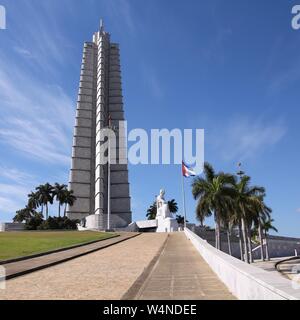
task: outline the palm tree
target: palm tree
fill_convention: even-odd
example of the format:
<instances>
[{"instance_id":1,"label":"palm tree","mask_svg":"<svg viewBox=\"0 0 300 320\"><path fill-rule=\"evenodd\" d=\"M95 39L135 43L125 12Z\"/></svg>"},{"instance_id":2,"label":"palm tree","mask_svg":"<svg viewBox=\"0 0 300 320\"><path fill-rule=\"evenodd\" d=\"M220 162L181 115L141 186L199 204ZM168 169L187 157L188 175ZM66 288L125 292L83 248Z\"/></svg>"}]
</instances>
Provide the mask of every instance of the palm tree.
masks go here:
<instances>
[{"instance_id":1,"label":"palm tree","mask_svg":"<svg viewBox=\"0 0 300 320\"><path fill-rule=\"evenodd\" d=\"M231 230L233 226L233 218L231 213L232 211L229 207L228 209L223 217L222 223L224 228L226 229L227 239L228 247L228 251L229 255L232 255L231 237Z\"/></svg>"},{"instance_id":2,"label":"palm tree","mask_svg":"<svg viewBox=\"0 0 300 320\"><path fill-rule=\"evenodd\" d=\"M67 205L71 206L74 205L74 204L77 199L75 195L73 193L75 192L72 190L65 190L65 194L64 198L65 198L64 202L65 206L64 211L64 218L66 215L66 211Z\"/></svg>"},{"instance_id":3,"label":"palm tree","mask_svg":"<svg viewBox=\"0 0 300 320\"><path fill-rule=\"evenodd\" d=\"M204 210L203 205L203 201L201 200L197 202L196 209L196 217L199 222L200 222L200 226L203 227L204 225L205 218L211 216L212 213L210 211L206 210Z\"/></svg>"},{"instance_id":4,"label":"palm tree","mask_svg":"<svg viewBox=\"0 0 300 320\"><path fill-rule=\"evenodd\" d=\"M272 209L267 206L264 202L264 196L266 195L262 195L253 199L257 202L256 203L253 207L254 213L254 232L258 233L260 245L260 248L261 258L264 262L264 253L263 246L264 248L263 239L263 232L262 227L263 221L270 219L270 216L272 212ZM266 253L266 258L268 255L268 253ZM266 250L267 252L267 248L266 246Z\"/></svg>"},{"instance_id":5,"label":"palm tree","mask_svg":"<svg viewBox=\"0 0 300 320\"><path fill-rule=\"evenodd\" d=\"M33 209L28 206L26 206L26 207L17 211L15 217L13 218L13 222L18 222L23 223L21 222L26 221L30 219L31 218Z\"/></svg>"},{"instance_id":6,"label":"palm tree","mask_svg":"<svg viewBox=\"0 0 300 320\"><path fill-rule=\"evenodd\" d=\"M148 219L149 220L154 220L156 218L157 210L157 205L155 200L152 205L148 208L146 216Z\"/></svg>"},{"instance_id":7,"label":"palm tree","mask_svg":"<svg viewBox=\"0 0 300 320\"><path fill-rule=\"evenodd\" d=\"M60 218L61 214L61 207L64 203L65 205L65 199L67 187L67 185L63 184L55 183L55 185L53 191L53 196L55 196L59 204L58 209L58 215Z\"/></svg>"},{"instance_id":8,"label":"palm tree","mask_svg":"<svg viewBox=\"0 0 300 320\"><path fill-rule=\"evenodd\" d=\"M37 192L30 192L32 193L28 194L28 202L27 206L32 209L37 209L40 205L39 196Z\"/></svg>"},{"instance_id":9,"label":"palm tree","mask_svg":"<svg viewBox=\"0 0 300 320\"><path fill-rule=\"evenodd\" d=\"M262 222L262 229L264 233L265 241L266 259L269 260L270 260L269 250L268 245L268 232L271 230L278 232L278 229L274 226L273 225L274 219L270 218L264 219L263 217Z\"/></svg>"},{"instance_id":10,"label":"palm tree","mask_svg":"<svg viewBox=\"0 0 300 320\"><path fill-rule=\"evenodd\" d=\"M253 219L253 208L256 204L256 199L255 197L264 195L266 190L262 187L254 186L251 187L250 184L251 178L248 176L241 176L239 182L235 176L234 181L233 187L235 194L233 198L235 205L235 218L238 222L238 225L241 226L243 238L244 248L245 261L249 264L249 257L251 262L252 260L251 235L250 231Z\"/></svg>"},{"instance_id":11,"label":"palm tree","mask_svg":"<svg viewBox=\"0 0 300 320\"><path fill-rule=\"evenodd\" d=\"M48 203L53 204L53 186L52 186L48 183L44 184L37 187L36 187L38 198L39 203L46 206L46 219L48 219ZM42 208L42 214L43 212L43 206Z\"/></svg>"},{"instance_id":12,"label":"palm tree","mask_svg":"<svg viewBox=\"0 0 300 320\"><path fill-rule=\"evenodd\" d=\"M179 225L184 225L185 221L185 219L184 216L178 215L176 215L176 220ZM188 221L189 220L186 221L187 223Z\"/></svg>"},{"instance_id":13,"label":"palm tree","mask_svg":"<svg viewBox=\"0 0 300 320\"><path fill-rule=\"evenodd\" d=\"M176 213L178 210L178 205L176 201L174 200L176 199L171 199L173 200L168 201L168 206L171 213Z\"/></svg>"},{"instance_id":14,"label":"palm tree","mask_svg":"<svg viewBox=\"0 0 300 320\"><path fill-rule=\"evenodd\" d=\"M236 228L238 231L239 244L240 254L241 260L244 260L243 243L242 227L241 226L240 212L234 208L230 213L230 217L229 217L232 228ZM233 199L233 203L235 206L235 203Z\"/></svg>"},{"instance_id":15,"label":"palm tree","mask_svg":"<svg viewBox=\"0 0 300 320\"><path fill-rule=\"evenodd\" d=\"M215 226L216 248L221 250L221 241L220 226L222 222L224 213L228 210L229 205L232 201L232 190L231 186L234 181L233 176L222 172L216 174L213 168L207 161L204 165L204 178L198 177L194 178L192 185L192 193L195 199L198 200L196 211L199 219L203 221L204 217L210 216L214 213Z\"/></svg>"}]
</instances>

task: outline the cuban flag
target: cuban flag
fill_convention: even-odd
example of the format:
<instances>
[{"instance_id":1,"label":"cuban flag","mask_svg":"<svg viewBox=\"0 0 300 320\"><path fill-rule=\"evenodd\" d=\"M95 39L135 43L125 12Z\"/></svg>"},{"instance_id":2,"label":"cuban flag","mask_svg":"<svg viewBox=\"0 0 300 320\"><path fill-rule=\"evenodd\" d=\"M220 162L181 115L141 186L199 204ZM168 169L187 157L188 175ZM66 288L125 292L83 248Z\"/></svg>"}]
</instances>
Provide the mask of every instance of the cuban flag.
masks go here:
<instances>
[{"instance_id":1,"label":"cuban flag","mask_svg":"<svg viewBox=\"0 0 300 320\"><path fill-rule=\"evenodd\" d=\"M187 166L182 160L182 175L186 177L195 176L196 176L196 174L194 170L191 167Z\"/></svg>"}]
</instances>

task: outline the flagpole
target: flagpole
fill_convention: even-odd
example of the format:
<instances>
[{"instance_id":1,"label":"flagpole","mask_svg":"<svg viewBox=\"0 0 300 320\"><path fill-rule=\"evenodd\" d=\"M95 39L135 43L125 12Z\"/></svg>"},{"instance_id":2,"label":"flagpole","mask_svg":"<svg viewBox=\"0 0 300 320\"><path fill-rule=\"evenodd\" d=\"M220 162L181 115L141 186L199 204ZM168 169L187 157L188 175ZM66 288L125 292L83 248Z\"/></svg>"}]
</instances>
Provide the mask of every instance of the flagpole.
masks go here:
<instances>
[{"instance_id":1,"label":"flagpole","mask_svg":"<svg viewBox=\"0 0 300 320\"><path fill-rule=\"evenodd\" d=\"M109 130L108 145L108 179L107 204L107 226L108 232L110 229L110 224L111 206L111 201L110 192L111 184L110 186L111 174L110 170L111 154L111 141L110 143L111 135ZM108 128L111 129L112 129L111 121L111 117L109 113L108 122Z\"/></svg>"},{"instance_id":2,"label":"flagpole","mask_svg":"<svg viewBox=\"0 0 300 320\"><path fill-rule=\"evenodd\" d=\"M185 196L184 183L184 179L183 174L181 171L182 181L182 193L183 201L184 217L184 228L186 228L186 211L185 200Z\"/></svg>"},{"instance_id":3,"label":"flagpole","mask_svg":"<svg viewBox=\"0 0 300 320\"><path fill-rule=\"evenodd\" d=\"M108 199L108 203L107 207L108 211L107 220L107 226L108 232L110 229L110 213L111 209L110 208L110 177L110 138L109 136L108 143L108 194L107 192Z\"/></svg>"}]
</instances>

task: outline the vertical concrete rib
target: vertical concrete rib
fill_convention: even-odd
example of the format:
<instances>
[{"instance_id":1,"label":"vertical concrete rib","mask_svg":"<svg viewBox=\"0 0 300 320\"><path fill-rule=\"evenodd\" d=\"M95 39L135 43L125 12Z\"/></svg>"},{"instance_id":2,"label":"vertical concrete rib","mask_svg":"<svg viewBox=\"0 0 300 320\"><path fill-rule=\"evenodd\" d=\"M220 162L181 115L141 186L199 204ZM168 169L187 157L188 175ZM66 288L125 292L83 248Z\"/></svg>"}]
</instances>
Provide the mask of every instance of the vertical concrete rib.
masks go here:
<instances>
[{"instance_id":1,"label":"vertical concrete rib","mask_svg":"<svg viewBox=\"0 0 300 320\"><path fill-rule=\"evenodd\" d=\"M74 219L80 219L94 211L94 186L92 182L94 179L94 172L95 162L94 149L95 139L94 135L95 125L95 79L96 75L95 71L95 67L97 52L95 45L91 42L86 42L84 45L81 69L79 89L75 123L74 132L72 152L72 160L69 184L69 188L73 190L77 200L73 206L67 208L67 215Z\"/></svg>"},{"instance_id":2,"label":"vertical concrete rib","mask_svg":"<svg viewBox=\"0 0 300 320\"><path fill-rule=\"evenodd\" d=\"M102 164L101 160L100 145L105 142L100 142L100 130L108 125L107 90L108 90L107 85L108 72L109 42L109 34L104 32L99 32L95 38L97 39L98 53L97 78L97 97L96 120L96 160L95 183L95 214L99 214L99 226L102 230L106 228L105 214L107 210L107 166Z\"/></svg>"},{"instance_id":3,"label":"vertical concrete rib","mask_svg":"<svg viewBox=\"0 0 300 320\"><path fill-rule=\"evenodd\" d=\"M126 148L124 138L124 132L120 132L120 130L125 130L119 127L119 121L124 120L123 103L121 75L120 60L119 45L115 43L111 43L110 48L110 57L109 80L109 112L112 124L116 129L118 138L117 143L116 164L111 165L111 200L112 204L111 208L112 212L112 220L117 224L122 224L126 225L131 222L130 195L129 184L128 180L127 157L126 152L120 150Z\"/></svg>"}]
</instances>

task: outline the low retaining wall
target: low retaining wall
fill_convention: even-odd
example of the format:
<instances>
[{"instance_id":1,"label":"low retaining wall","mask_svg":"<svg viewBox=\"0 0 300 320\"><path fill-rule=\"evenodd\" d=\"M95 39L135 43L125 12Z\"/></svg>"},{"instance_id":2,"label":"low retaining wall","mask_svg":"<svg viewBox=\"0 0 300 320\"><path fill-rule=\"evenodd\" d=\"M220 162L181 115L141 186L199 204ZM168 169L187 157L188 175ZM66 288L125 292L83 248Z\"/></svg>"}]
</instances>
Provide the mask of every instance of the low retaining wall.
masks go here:
<instances>
[{"instance_id":1,"label":"low retaining wall","mask_svg":"<svg viewBox=\"0 0 300 320\"><path fill-rule=\"evenodd\" d=\"M23 231L25 228L25 224L23 223L0 223L0 232L11 231Z\"/></svg>"},{"instance_id":2,"label":"low retaining wall","mask_svg":"<svg viewBox=\"0 0 300 320\"><path fill-rule=\"evenodd\" d=\"M269 256L272 258L283 257L287 257L294 256L296 251L300 255L300 238L296 238L277 236L268 235L268 240ZM196 234L201 238L208 241L213 247L215 244L215 235L214 230L206 230L199 226L192 225L187 228ZM231 237L231 247L232 255L237 258L240 258L240 249L238 240L239 240L237 236L233 235ZM225 233L221 233L221 250L226 253L229 253L228 247L227 236ZM258 245L252 244L253 254L253 259L260 259L260 248ZM265 251L265 245L264 247L264 253Z\"/></svg>"},{"instance_id":3,"label":"low retaining wall","mask_svg":"<svg viewBox=\"0 0 300 320\"><path fill-rule=\"evenodd\" d=\"M233 295L242 300L300 300L300 289L294 289L290 280L284 278L279 274L269 272L245 263L227 254L216 249L187 228L185 228L185 233L187 237L198 251L211 268L218 276L222 282L226 285Z\"/></svg>"}]
</instances>

